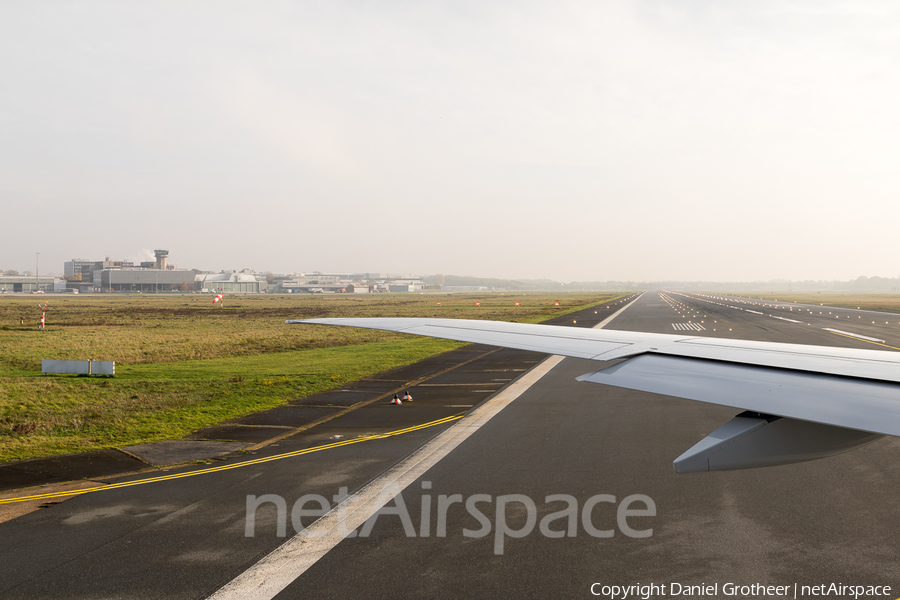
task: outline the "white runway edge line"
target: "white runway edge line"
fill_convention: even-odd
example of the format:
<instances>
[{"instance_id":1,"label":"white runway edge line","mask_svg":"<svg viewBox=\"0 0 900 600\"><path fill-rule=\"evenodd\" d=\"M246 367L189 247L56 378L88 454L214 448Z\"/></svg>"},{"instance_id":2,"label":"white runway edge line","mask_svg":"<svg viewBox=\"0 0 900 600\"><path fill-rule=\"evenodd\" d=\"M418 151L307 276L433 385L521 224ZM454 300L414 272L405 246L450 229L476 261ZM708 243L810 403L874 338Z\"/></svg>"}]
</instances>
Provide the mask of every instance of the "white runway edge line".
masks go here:
<instances>
[{"instance_id":1,"label":"white runway edge line","mask_svg":"<svg viewBox=\"0 0 900 600\"><path fill-rule=\"evenodd\" d=\"M356 501L344 501L210 596L208 600L271 600L338 544L348 532L355 530L393 498L384 498L383 490L395 485L399 494L503 409L526 391L563 360L563 356L551 356L530 370L504 390L488 400L405 459L355 493ZM639 296L631 302L600 323L594 328L602 328L637 300Z\"/></svg>"}]
</instances>

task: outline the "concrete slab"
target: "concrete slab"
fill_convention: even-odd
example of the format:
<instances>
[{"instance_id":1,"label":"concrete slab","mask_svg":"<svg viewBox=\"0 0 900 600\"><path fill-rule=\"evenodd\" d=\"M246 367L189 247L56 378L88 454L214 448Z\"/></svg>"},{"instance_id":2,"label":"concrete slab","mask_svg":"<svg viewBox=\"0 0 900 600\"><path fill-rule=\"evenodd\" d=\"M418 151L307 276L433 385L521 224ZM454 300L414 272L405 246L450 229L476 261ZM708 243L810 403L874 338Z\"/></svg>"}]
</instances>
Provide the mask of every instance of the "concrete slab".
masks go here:
<instances>
[{"instance_id":1,"label":"concrete slab","mask_svg":"<svg viewBox=\"0 0 900 600\"><path fill-rule=\"evenodd\" d=\"M313 406L282 406L276 408L253 414L226 422L226 425L280 426L293 428L302 426L325 417L333 416L345 407Z\"/></svg>"},{"instance_id":2,"label":"concrete slab","mask_svg":"<svg viewBox=\"0 0 900 600\"><path fill-rule=\"evenodd\" d=\"M0 465L0 492L7 490L12 490L45 484L67 481L64 478L50 475L46 473L24 470L16 467L17 462L8 464Z\"/></svg>"},{"instance_id":3,"label":"concrete slab","mask_svg":"<svg viewBox=\"0 0 900 600\"><path fill-rule=\"evenodd\" d=\"M323 392L301 399L293 401L289 404L308 406L336 406L347 407L362 401L368 400L395 389L400 382L388 381L375 381L364 380L365 385L349 386L345 388Z\"/></svg>"},{"instance_id":4,"label":"concrete slab","mask_svg":"<svg viewBox=\"0 0 900 600\"><path fill-rule=\"evenodd\" d=\"M423 403L405 403L401 405L392 405L387 402L370 405L348 413L339 418L316 427L314 431L326 431L333 434L355 431L369 432L380 431L393 431L407 427L429 422L463 413L467 409L449 408L443 404L437 405L431 405Z\"/></svg>"},{"instance_id":5,"label":"concrete slab","mask_svg":"<svg viewBox=\"0 0 900 600\"><path fill-rule=\"evenodd\" d=\"M215 426L199 430L185 437L188 440L206 440L237 441L251 443L257 443L265 441L291 430L291 427L265 427L234 425L228 426Z\"/></svg>"},{"instance_id":6,"label":"concrete slab","mask_svg":"<svg viewBox=\"0 0 900 600\"><path fill-rule=\"evenodd\" d=\"M123 450L154 466L160 466L176 464L219 457L239 450L247 446L242 442L178 440L174 440L124 447Z\"/></svg>"},{"instance_id":7,"label":"concrete slab","mask_svg":"<svg viewBox=\"0 0 900 600\"><path fill-rule=\"evenodd\" d=\"M107 477L111 475L125 473L142 469L148 466L143 462L118 450L108 449L75 454L61 455L36 459L0 464L0 490L7 490L40 483L45 483Z\"/></svg>"},{"instance_id":8,"label":"concrete slab","mask_svg":"<svg viewBox=\"0 0 900 600\"><path fill-rule=\"evenodd\" d=\"M465 347L422 360L422 361L383 372L368 378L369 381L375 380L405 382L436 374L443 370L459 364L459 363L476 357L495 348L489 346L473 344Z\"/></svg>"}]
</instances>

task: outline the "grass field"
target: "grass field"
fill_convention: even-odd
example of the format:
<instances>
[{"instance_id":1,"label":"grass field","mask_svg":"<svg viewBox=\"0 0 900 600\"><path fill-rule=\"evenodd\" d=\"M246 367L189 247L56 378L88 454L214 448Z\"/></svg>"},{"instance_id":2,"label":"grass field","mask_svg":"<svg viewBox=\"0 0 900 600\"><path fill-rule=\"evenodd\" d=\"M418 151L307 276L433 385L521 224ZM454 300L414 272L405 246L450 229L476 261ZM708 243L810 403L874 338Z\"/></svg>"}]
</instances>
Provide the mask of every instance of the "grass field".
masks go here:
<instances>
[{"instance_id":1,"label":"grass field","mask_svg":"<svg viewBox=\"0 0 900 600\"><path fill-rule=\"evenodd\" d=\"M347 316L360 317L386 316L468 318L537 322L613 299L618 294L596 293L471 294L325 295L263 295L226 297L224 307L214 306L210 296L196 294L119 296L0 296L0 462L178 438L194 430L265 409L457 347L459 343L384 332L337 327L284 325L286 319ZM41 359L111 360L116 362L115 378L41 375ZM49 300L46 332L37 331L41 311L37 303Z\"/></svg>"}]
</instances>

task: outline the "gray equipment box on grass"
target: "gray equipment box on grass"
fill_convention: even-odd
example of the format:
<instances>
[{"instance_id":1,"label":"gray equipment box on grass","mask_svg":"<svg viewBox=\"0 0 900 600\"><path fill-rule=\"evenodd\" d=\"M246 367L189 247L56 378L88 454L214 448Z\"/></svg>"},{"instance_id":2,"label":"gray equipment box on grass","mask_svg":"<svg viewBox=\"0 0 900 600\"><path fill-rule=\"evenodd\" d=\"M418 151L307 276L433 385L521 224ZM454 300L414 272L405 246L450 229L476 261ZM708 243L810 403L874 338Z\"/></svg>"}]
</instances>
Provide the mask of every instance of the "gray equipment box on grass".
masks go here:
<instances>
[{"instance_id":1,"label":"gray equipment box on grass","mask_svg":"<svg viewBox=\"0 0 900 600\"><path fill-rule=\"evenodd\" d=\"M96 375L115 375L115 361L69 360L45 360L42 360L42 373L65 374Z\"/></svg>"}]
</instances>

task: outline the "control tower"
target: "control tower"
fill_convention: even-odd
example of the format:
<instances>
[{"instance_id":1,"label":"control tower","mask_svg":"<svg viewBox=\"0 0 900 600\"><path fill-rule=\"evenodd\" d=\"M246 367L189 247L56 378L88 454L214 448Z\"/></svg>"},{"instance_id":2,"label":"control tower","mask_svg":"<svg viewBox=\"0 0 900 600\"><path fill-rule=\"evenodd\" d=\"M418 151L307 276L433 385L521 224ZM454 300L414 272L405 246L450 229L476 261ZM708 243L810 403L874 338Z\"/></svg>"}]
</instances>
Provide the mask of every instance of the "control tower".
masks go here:
<instances>
[{"instance_id":1,"label":"control tower","mask_svg":"<svg viewBox=\"0 0 900 600\"><path fill-rule=\"evenodd\" d=\"M167 259L169 252L168 250L156 250L154 251L156 258L156 268L160 270L167 270Z\"/></svg>"}]
</instances>

